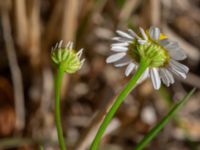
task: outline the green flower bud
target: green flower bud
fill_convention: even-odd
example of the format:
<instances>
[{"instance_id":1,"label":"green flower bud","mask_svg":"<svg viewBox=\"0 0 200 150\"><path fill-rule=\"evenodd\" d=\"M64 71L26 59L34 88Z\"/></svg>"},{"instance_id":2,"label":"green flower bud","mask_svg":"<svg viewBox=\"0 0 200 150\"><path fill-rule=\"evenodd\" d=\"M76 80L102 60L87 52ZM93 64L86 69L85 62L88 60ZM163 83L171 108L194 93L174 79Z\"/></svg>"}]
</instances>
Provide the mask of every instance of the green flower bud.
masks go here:
<instances>
[{"instance_id":1,"label":"green flower bud","mask_svg":"<svg viewBox=\"0 0 200 150\"><path fill-rule=\"evenodd\" d=\"M58 43L57 43L55 47L52 49L51 56L52 61L64 71L68 73L73 73L79 70L83 64L85 59L81 60L80 61L81 57L83 50L84 49L80 49L79 52L76 53L73 48L73 43L71 42L70 41L64 49L62 46L62 41Z\"/></svg>"}]
</instances>

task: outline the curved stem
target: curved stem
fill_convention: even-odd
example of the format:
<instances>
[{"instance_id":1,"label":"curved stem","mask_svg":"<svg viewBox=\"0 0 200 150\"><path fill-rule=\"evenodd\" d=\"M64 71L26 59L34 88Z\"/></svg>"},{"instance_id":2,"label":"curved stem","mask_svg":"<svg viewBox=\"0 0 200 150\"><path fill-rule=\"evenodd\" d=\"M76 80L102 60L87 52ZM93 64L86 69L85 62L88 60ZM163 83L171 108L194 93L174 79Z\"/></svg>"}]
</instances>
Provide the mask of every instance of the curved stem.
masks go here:
<instances>
[{"instance_id":1,"label":"curved stem","mask_svg":"<svg viewBox=\"0 0 200 150\"><path fill-rule=\"evenodd\" d=\"M61 89L62 81L64 73L64 72L61 67L59 67L57 73L57 75L55 79L55 117L57 132L58 139L60 147L61 150L66 150L63 134L63 132L61 122L60 106L60 99Z\"/></svg>"},{"instance_id":2,"label":"curved stem","mask_svg":"<svg viewBox=\"0 0 200 150\"><path fill-rule=\"evenodd\" d=\"M142 59L140 63L140 65L135 74L127 84L122 90L119 94L114 103L107 114L106 115L100 127L92 144L90 148L90 150L97 150L97 148L99 144L101 138L107 127L114 115L117 110L125 98L132 90L135 87L138 80L147 68L149 63Z\"/></svg>"}]
</instances>

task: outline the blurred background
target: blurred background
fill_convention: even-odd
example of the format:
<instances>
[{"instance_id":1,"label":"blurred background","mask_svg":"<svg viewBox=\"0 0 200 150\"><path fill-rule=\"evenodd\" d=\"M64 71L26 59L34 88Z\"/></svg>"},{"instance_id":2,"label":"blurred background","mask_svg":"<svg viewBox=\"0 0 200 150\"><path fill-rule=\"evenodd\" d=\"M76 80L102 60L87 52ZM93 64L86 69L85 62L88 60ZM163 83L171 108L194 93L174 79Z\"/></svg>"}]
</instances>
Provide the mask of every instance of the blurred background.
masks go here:
<instances>
[{"instance_id":1,"label":"blurred background","mask_svg":"<svg viewBox=\"0 0 200 150\"><path fill-rule=\"evenodd\" d=\"M95 134L99 124L109 105L112 100L112 96L119 91L130 78L124 76L124 68L119 69L105 63L105 59L110 53L110 48L111 40L117 29L126 31L128 27L137 30L139 26L144 28L148 28L152 25L160 27L164 33L177 42L182 46L189 57L183 63L190 67L190 72L186 80L177 79L176 83L168 88L163 86L159 91L155 91L152 87L151 81L147 80L137 87L126 99L117 112L106 133L102 141L101 150L132 150L136 144L149 130L158 121L168 112L172 104L177 100L181 98L193 87L200 88L200 1L198 0L0 0L0 149L25 150L39 149L39 145L43 145L46 150L53 150L58 149L56 131L54 121L54 102L53 79L55 72L55 68L52 64L50 58L51 47L57 42L63 40L65 44L69 41L74 41L77 50L83 47L85 49L84 54L86 61L82 68L78 73L70 75L65 75L62 90L62 123L68 149L81 150L86 150ZM182 150L200 150L200 91L198 90L183 108L167 125L151 143L146 148L146 150Z\"/></svg>"}]
</instances>

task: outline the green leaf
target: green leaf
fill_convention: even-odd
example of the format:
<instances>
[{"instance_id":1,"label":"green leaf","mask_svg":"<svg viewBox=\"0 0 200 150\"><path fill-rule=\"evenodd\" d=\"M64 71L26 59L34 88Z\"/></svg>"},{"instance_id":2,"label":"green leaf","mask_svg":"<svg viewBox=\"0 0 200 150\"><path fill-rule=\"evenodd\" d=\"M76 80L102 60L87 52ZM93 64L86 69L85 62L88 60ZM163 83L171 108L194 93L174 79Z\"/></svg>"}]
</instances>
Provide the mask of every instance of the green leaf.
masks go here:
<instances>
[{"instance_id":1,"label":"green leaf","mask_svg":"<svg viewBox=\"0 0 200 150\"><path fill-rule=\"evenodd\" d=\"M165 117L157 124L156 125L155 127L150 130L148 134L146 134L142 140L136 145L135 150L141 150L155 137L164 126L168 123L169 119L171 119L174 115L187 101L195 91L195 88L193 88L184 98L175 104L174 105Z\"/></svg>"}]
</instances>

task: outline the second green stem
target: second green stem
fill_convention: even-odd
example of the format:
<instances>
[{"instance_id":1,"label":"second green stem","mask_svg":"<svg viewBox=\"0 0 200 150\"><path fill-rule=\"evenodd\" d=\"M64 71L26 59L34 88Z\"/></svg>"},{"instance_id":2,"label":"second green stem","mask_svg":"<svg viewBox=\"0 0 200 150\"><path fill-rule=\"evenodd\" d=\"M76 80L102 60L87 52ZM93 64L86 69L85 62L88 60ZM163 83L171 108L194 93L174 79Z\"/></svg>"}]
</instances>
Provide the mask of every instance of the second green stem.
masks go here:
<instances>
[{"instance_id":1,"label":"second green stem","mask_svg":"<svg viewBox=\"0 0 200 150\"><path fill-rule=\"evenodd\" d=\"M61 89L62 81L64 74L64 72L62 68L60 67L59 66L57 73L57 75L55 81L55 119L57 131L58 139L60 147L61 150L66 150L66 148L64 140L62 127L61 122L60 104L60 99Z\"/></svg>"},{"instance_id":2,"label":"second green stem","mask_svg":"<svg viewBox=\"0 0 200 150\"><path fill-rule=\"evenodd\" d=\"M135 87L138 80L142 75L147 68L148 67L148 63L144 60L141 60L139 67L134 75L124 88L119 94L114 103L107 114L106 115L100 127L92 144L90 148L90 150L97 150L97 148L101 139L101 138L107 127L114 115L117 110L125 98L133 89Z\"/></svg>"}]
</instances>

